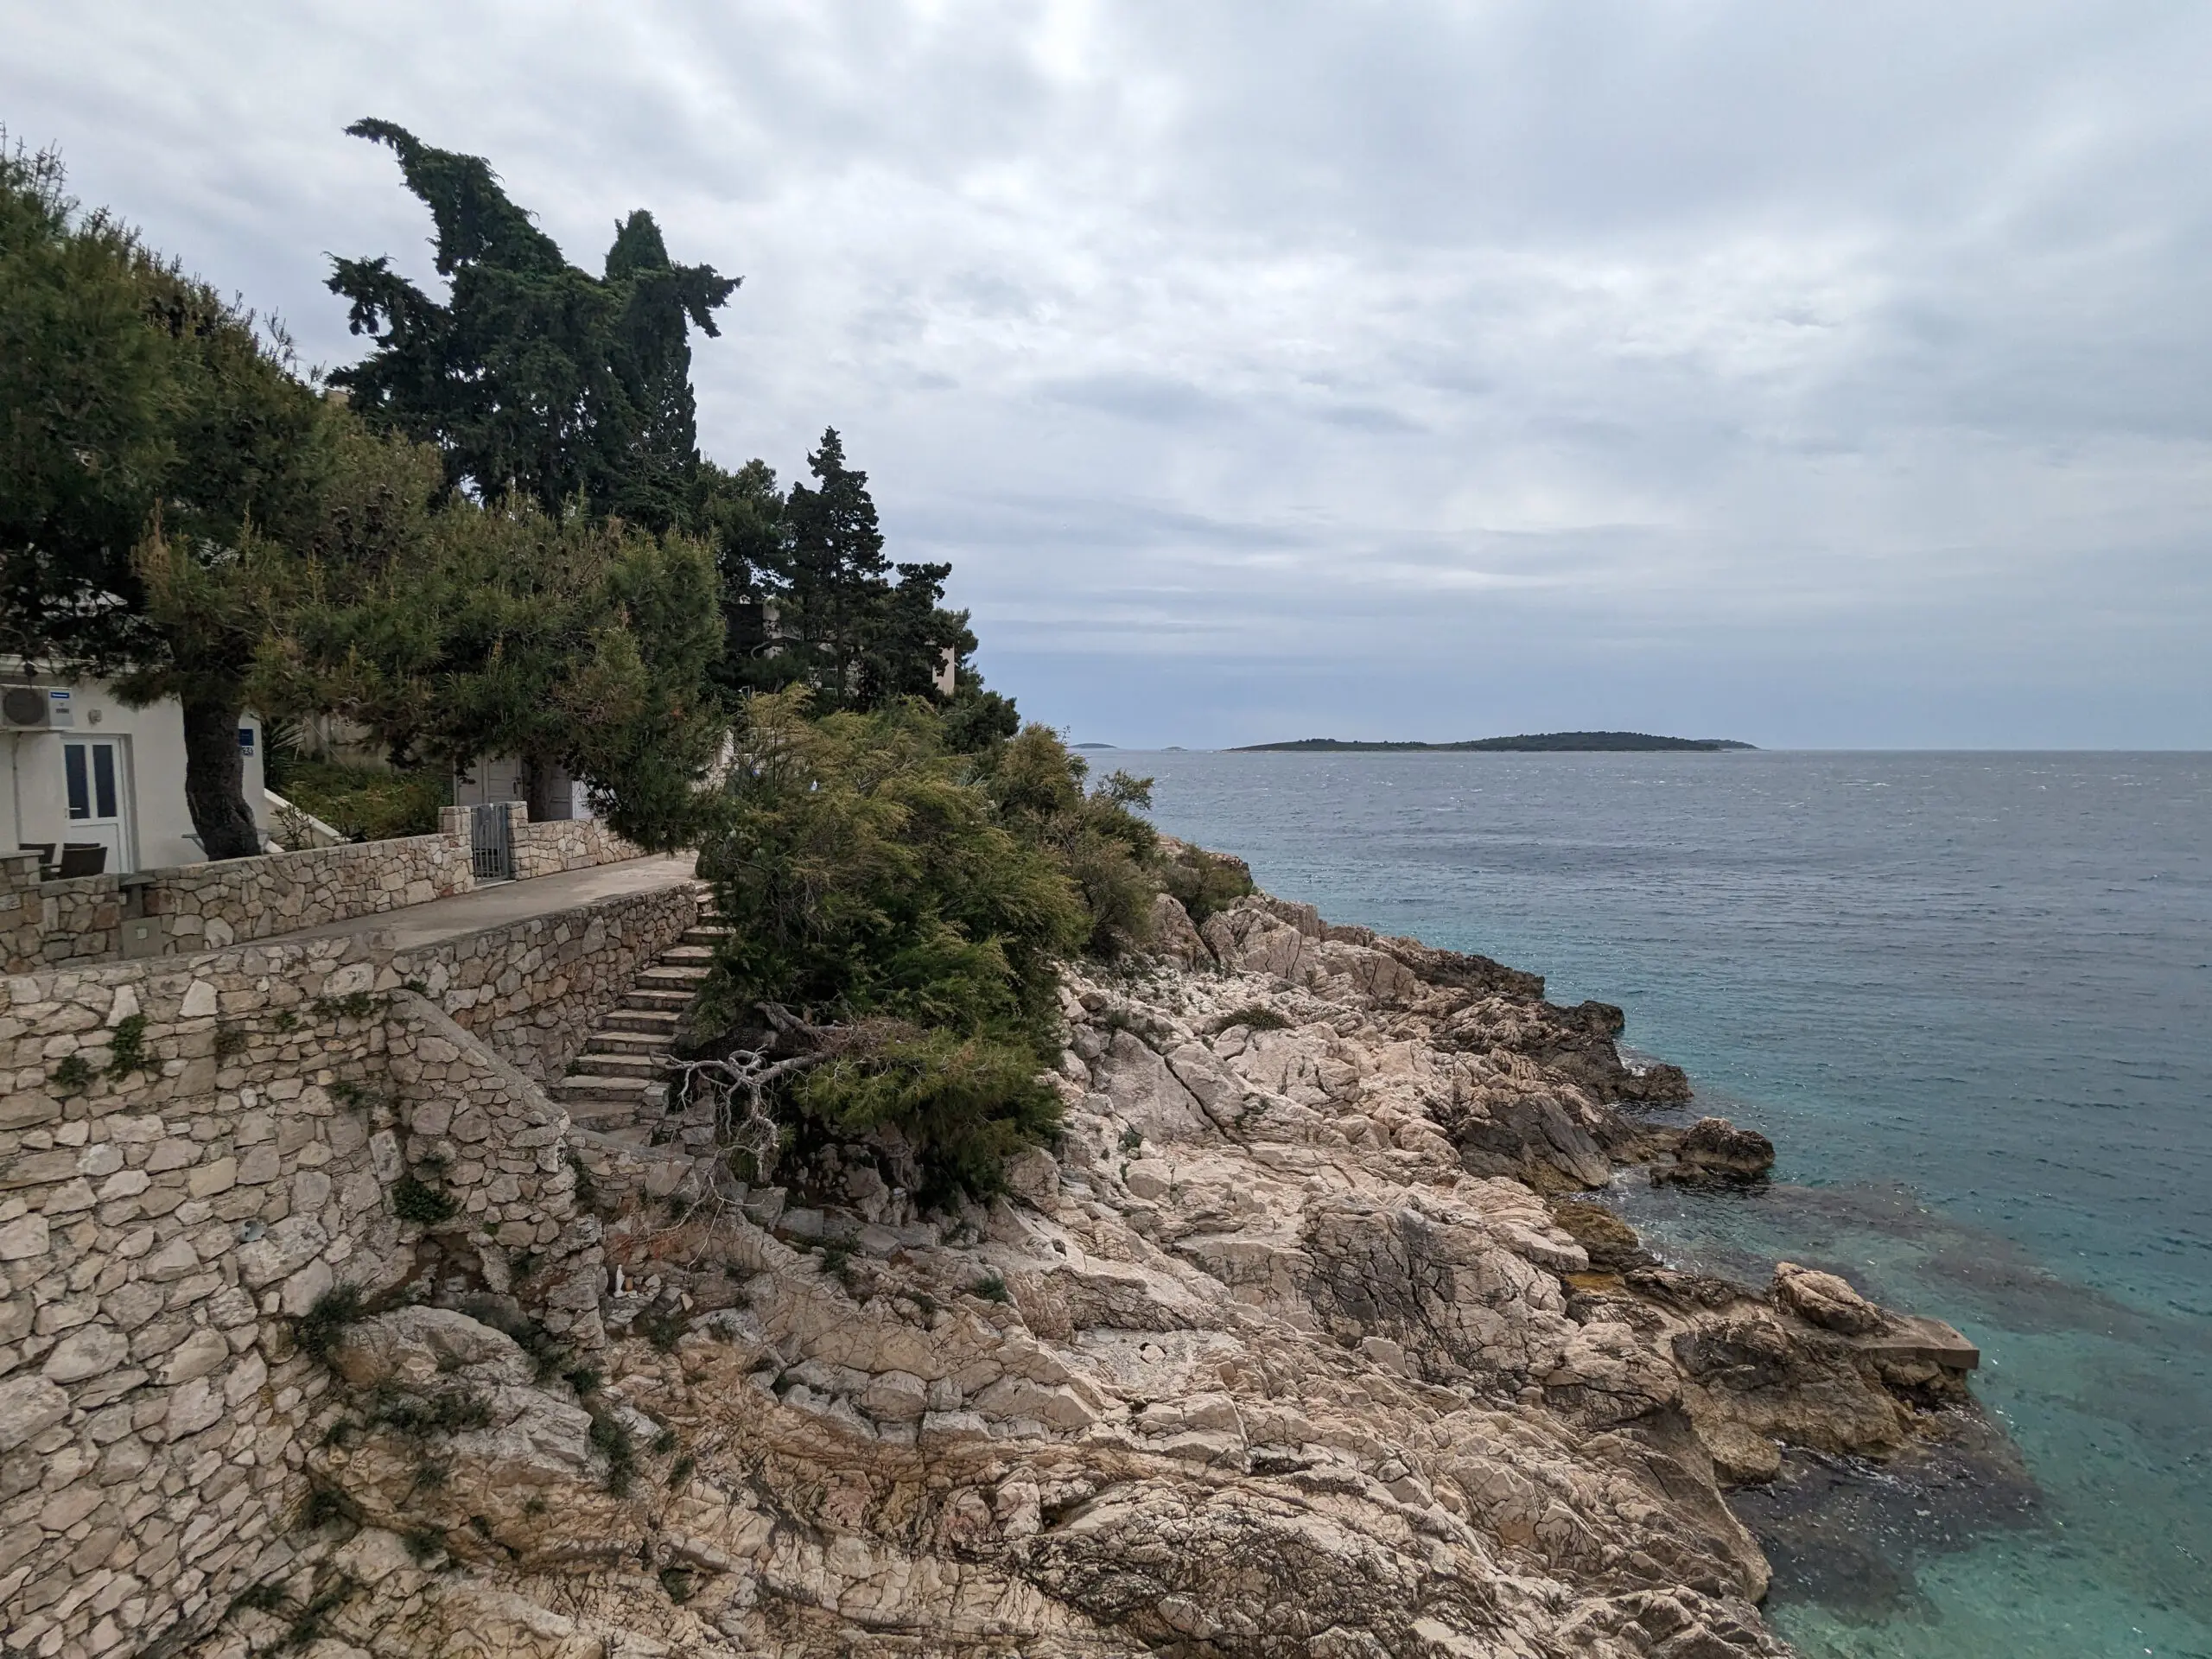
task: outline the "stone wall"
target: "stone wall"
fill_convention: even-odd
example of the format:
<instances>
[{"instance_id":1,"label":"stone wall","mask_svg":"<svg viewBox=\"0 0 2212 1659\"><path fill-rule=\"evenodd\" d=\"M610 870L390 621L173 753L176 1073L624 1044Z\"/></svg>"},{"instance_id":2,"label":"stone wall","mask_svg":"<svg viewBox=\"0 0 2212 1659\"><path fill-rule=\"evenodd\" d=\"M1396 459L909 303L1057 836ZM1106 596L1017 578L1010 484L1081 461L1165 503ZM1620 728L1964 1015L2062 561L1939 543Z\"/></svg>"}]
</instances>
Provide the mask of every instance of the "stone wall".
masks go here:
<instances>
[{"instance_id":1,"label":"stone wall","mask_svg":"<svg viewBox=\"0 0 2212 1659\"><path fill-rule=\"evenodd\" d=\"M41 883L34 855L0 857L0 972L30 972L79 963L193 954L417 904L474 890L468 809L446 808L438 834L305 849L250 858ZM643 851L595 820L524 823L520 804L513 804L511 836L516 879L529 879L643 857Z\"/></svg>"},{"instance_id":2,"label":"stone wall","mask_svg":"<svg viewBox=\"0 0 2212 1659\"><path fill-rule=\"evenodd\" d=\"M704 888L686 885L604 899L399 954L393 965L399 980L421 985L426 995L457 1023L521 1071L543 1083L556 1078L582 1046L599 1016L619 1002L639 972L694 923Z\"/></svg>"},{"instance_id":3,"label":"stone wall","mask_svg":"<svg viewBox=\"0 0 2212 1659\"><path fill-rule=\"evenodd\" d=\"M386 1040L393 1109L404 1139L386 1154L385 1176L396 1181L400 1166L430 1173L435 1187L455 1208L452 1219L429 1230L438 1260L413 1262L411 1268L458 1272L463 1289L479 1284L493 1294L512 1297L553 1335L577 1346L596 1346L603 1338L597 1310L601 1262L597 1218L575 1212L575 1175L567 1147L568 1116L531 1080L493 1052L428 1000L402 988L390 997Z\"/></svg>"},{"instance_id":4,"label":"stone wall","mask_svg":"<svg viewBox=\"0 0 2212 1659\"><path fill-rule=\"evenodd\" d=\"M474 885L467 840L430 834L191 866L156 873L159 879L144 893L144 913L162 917L168 954L183 954L379 912L471 891Z\"/></svg>"},{"instance_id":5,"label":"stone wall","mask_svg":"<svg viewBox=\"0 0 2212 1659\"><path fill-rule=\"evenodd\" d=\"M500 803L507 810L513 878L524 880L622 861L645 855L645 849L615 834L605 823L589 818L529 823L525 802ZM441 814L441 832L468 840L473 807L448 805Z\"/></svg>"},{"instance_id":6,"label":"stone wall","mask_svg":"<svg viewBox=\"0 0 2212 1659\"><path fill-rule=\"evenodd\" d=\"M382 934L285 944L257 944L181 961L112 963L0 979L0 1654L122 1655L209 1628L245 1590L291 1570L321 1547L297 1524L308 1493L302 1439L329 1383L322 1367L296 1349L292 1321L341 1283L375 1297L402 1286L494 1295L574 1348L597 1344L597 1224L575 1215L566 1116L537 1086L404 982ZM625 950L626 928L600 919L602 948ZM575 966L565 975L573 994L601 981ZM396 1213L406 1191L416 1221Z\"/></svg>"},{"instance_id":7,"label":"stone wall","mask_svg":"<svg viewBox=\"0 0 2212 1659\"><path fill-rule=\"evenodd\" d=\"M114 957L187 955L466 893L474 887L466 831L343 845L142 872L38 883L35 858L0 859L0 938L7 971L20 972Z\"/></svg>"},{"instance_id":8,"label":"stone wall","mask_svg":"<svg viewBox=\"0 0 2212 1659\"><path fill-rule=\"evenodd\" d=\"M0 858L0 972L27 972L44 963L45 931L36 855L12 855Z\"/></svg>"},{"instance_id":9,"label":"stone wall","mask_svg":"<svg viewBox=\"0 0 2212 1659\"><path fill-rule=\"evenodd\" d=\"M512 831L514 876L521 880L621 861L644 855L644 849L613 833L604 823L594 820L572 820L518 824Z\"/></svg>"},{"instance_id":10,"label":"stone wall","mask_svg":"<svg viewBox=\"0 0 2212 1659\"><path fill-rule=\"evenodd\" d=\"M0 1313L0 1652L94 1655L135 1651L161 1628L203 1619L295 1559L285 1522L306 1495L295 1431L326 1384L318 1369L293 1351L286 1315L303 1312L336 1278L390 1257L397 1236L371 1165L372 1126L358 1102L383 1060L384 1022L370 995L376 968L359 939L250 948L176 967L126 963L0 981L0 1261L7 1291Z\"/></svg>"}]
</instances>

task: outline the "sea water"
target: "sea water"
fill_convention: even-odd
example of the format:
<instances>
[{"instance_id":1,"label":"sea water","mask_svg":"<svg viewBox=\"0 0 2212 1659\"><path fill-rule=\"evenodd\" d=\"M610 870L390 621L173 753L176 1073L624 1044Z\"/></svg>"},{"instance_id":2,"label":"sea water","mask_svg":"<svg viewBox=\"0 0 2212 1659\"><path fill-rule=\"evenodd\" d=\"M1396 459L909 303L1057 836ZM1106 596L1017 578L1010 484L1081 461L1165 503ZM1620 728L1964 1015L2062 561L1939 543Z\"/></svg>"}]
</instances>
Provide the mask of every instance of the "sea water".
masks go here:
<instances>
[{"instance_id":1,"label":"sea water","mask_svg":"<svg viewBox=\"0 0 2212 1659\"><path fill-rule=\"evenodd\" d=\"M1627 1010L1627 1046L1688 1069L1699 1105L1769 1134L1779 1149L1772 1187L1742 1198L1618 1188L1612 1198L1664 1256L1762 1281L1777 1257L1840 1271L1880 1301L1950 1319L1983 1349L1974 1391L2016 1447L2025 1471L1899 1482L1880 1465L1795 1459L1790 1484L1738 1500L1777 1568L1768 1614L1805 1654L2005 1659L2212 1654L2212 756L2081 753L1313 754L1172 753L1093 756L1155 779L1155 819L1164 830L1248 858L1264 887L1356 921L1544 973L1554 1000L1603 999Z\"/></svg>"}]
</instances>

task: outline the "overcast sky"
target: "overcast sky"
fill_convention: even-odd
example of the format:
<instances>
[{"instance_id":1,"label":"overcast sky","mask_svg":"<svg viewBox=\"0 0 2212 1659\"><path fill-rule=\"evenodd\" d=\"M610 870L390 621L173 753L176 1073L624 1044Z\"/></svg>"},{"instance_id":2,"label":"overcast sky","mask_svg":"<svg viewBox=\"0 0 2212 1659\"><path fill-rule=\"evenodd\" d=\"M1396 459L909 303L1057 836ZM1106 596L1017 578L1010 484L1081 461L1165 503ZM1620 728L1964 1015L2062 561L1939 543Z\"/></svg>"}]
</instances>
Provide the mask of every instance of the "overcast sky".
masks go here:
<instances>
[{"instance_id":1,"label":"overcast sky","mask_svg":"<svg viewBox=\"0 0 2212 1659\"><path fill-rule=\"evenodd\" d=\"M728 465L758 454L789 478L825 423L868 472L895 556L950 559L992 682L1080 740L1205 746L1313 734L1442 738L1569 728L1630 728L1785 746L2212 747L2212 7L2157 1L1527 0L1527 3L702 4L137 4L0 0L0 118L16 138L62 149L78 195L113 206L202 274L284 315L309 357L333 365L359 353L323 281L330 255L386 252L427 280L429 224L387 152L340 133L365 114L486 158L576 263L597 270L619 216L650 207L675 254L746 278L695 361L705 451Z\"/></svg>"}]
</instances>

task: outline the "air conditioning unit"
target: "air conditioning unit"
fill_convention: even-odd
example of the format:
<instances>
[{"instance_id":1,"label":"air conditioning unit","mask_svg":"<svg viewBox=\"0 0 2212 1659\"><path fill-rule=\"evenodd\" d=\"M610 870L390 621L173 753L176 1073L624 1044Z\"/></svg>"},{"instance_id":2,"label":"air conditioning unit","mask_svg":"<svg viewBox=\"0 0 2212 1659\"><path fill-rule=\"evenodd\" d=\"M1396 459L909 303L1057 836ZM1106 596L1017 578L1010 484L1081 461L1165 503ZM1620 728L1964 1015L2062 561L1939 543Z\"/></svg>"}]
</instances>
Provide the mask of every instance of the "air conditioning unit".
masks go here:
<instances>
[{"instance_id":1,"label":"air conditioning unit","mask_svg":"<svg viewBox=\"0 0 2212 1659\"><path fill-rule=\"evenodd\" d=\"M45 686L12 684L0 687L0 729L11 730L48 729L57 723L54 716L54 704Z\"/></svg>"}]
</instances>

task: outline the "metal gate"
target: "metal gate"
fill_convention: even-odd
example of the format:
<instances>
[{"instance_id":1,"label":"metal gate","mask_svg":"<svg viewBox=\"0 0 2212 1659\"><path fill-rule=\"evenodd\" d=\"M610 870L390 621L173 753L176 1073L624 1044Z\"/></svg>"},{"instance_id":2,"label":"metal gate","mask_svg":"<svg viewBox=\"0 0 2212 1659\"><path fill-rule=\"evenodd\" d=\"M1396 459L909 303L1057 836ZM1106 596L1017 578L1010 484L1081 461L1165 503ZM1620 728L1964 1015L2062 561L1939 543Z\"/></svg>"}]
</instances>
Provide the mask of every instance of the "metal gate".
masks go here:
<instances>
[{"instance_id":1,"label":"metal gate","mask_svg":"<svg viewBox=\"0 0 2212 1659\"><path fill-rule=\"evenodd\" d=\"M470 815L473 874L478 882L505 880L514 879L509 809L505 802L471 807Z\"/></svg>"}]
</instances>

